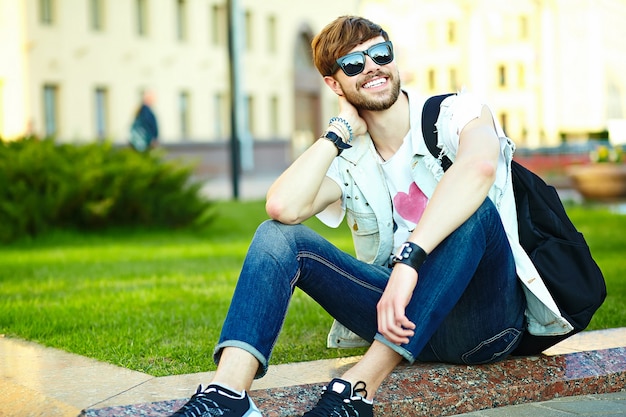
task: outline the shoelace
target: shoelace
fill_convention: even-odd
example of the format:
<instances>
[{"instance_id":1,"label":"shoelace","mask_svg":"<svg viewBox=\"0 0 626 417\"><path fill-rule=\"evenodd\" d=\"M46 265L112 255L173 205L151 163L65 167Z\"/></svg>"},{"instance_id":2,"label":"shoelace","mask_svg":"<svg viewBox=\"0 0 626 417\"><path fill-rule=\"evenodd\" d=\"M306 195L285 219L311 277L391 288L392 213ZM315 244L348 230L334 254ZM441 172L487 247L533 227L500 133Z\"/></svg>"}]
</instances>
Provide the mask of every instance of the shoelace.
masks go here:
<instances>
[{"instance_id":1,"label":"shoelace","mask_svg":"<svg viewBox=\"0 0 626 417\"><path fill-rule=\"evenodd\" d=\"M187 415L187 411L193 411L197 414L194 415L200 415L203 413L199 407L202 406L205 410L203 411L210 411L210 409L206 403L208 403L213 407L217 407L217 404L212 400L206 397L206 393L203 389L202 385L199 385L197 389L195 394L193 394L189 401L185 404L183 406L175 415Z\"/></svg>"},{"instance_id":2,"label":"shoelace","mask_svg":"<svg viewBox=\"0 0 626 417\"><path fill-rule=\"evenodd\" d=\"M316 406L314 411L322 413L319 415L332 416L334 411L337 416L343 416L336 411L337 408L341 408L346 413L345 416L353 416L357 417L358 414L351 403L351 398L343 398L340 394L328 389L328 387L324 387L321 397ZM364 381L360 381L355 384L352 396L357 393L365 398L367 395L366 385Z\"/></svg>"},{"instance_id":3,"label":"shoelace","mask_svg":"<svg viewBox=\"0 0 626 417\"><path fill-rule=\"evenodd\" d=\"M335 411L338 407L346 411L348 416L350 415L354 415L354 412L350 413L350 411L354 411L352 406L349 402L349 400L344 398L339 394L330 390L324 389L320 399L315 409L316 414L327 416L332 416L334 411L336 414L333 415L341 415Z\"/></svg>"},{"instance_id":4,"label":"shoelace","mask_svg":"<svg viewBox=\"0 0 626 417\"><path fill-rule=\"evenodd\" d=\"M355 385L353 391L353 396L354 394L358 394L362 397L366 399L367 395L366 385L364 381L358 381Z\"/></svg>"}]
</instances>

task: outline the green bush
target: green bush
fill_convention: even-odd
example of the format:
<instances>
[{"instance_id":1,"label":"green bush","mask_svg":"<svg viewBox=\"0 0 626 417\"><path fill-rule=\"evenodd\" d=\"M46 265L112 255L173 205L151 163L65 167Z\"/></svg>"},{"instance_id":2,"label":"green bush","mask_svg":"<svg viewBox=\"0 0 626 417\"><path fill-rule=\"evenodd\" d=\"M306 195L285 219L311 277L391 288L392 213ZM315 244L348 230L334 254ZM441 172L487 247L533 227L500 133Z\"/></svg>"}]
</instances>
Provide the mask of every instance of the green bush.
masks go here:
<instances>
[{"instance_id":1,"label":"green bush","mask_svg":"<svg viewBox=\"0 0 626 417\"><path fill-rule=\"evenodd\" d=\"M163 153L157 150L146 153L138 153L129 148L118 148L107 142L98 142L81 145L57 144L52 140L23 139L19 141L0 143L0 241L5 242L24 236L34 236L52 228L96 229L104 227L133 225L179 227L197 223L208 223L211 218L209 211L211 203L199 193L201 184L191 181L193 166L182 164L176 161L166 161Z\"/></svg>"}]
</instances>

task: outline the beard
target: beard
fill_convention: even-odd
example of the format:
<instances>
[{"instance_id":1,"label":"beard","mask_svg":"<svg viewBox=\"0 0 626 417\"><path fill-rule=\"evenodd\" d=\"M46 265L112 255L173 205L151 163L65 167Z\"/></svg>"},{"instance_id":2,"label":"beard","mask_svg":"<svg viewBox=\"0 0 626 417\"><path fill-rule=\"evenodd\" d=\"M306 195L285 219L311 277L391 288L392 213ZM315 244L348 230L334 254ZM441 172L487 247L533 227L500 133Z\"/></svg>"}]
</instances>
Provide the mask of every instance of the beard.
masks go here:
<instances>
[{"instance_id":1,"label":"beard","mask_svg":"<svg viewBox=\"0 0 626 417\"><path fill-rule=\"evenodd\" d=\"M389 74L388 80L391 84L391 91L383 97L368 97L361 94L359 88L355 91L344 91L345 97L356 109L370 111L381 111L389 109L397 100L400 92L400 80L398 75Z\"/></svg>"}]
</instances>

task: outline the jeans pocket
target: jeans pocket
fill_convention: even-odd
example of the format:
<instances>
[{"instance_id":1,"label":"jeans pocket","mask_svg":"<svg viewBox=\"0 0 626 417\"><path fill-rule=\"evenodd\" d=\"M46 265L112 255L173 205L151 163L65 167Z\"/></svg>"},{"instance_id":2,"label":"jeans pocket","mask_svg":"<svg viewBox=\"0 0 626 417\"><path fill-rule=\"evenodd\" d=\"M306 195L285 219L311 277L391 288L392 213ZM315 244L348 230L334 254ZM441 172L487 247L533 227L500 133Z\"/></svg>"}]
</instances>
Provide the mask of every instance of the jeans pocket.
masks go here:
<instances>
[{"instance_id":1,"label":"jeans pocket","mask_svg":"<svg viewBox=\"0 0 626 417\"><path fill-rule=\"evenodd\" d=\"M475 347L462 355L462 360L465 364L472 365L490 363L503 359L513 351L521 337L522 331L515 328L508 328L490 338L481 342Z\"/></svg>"}]
</instances>

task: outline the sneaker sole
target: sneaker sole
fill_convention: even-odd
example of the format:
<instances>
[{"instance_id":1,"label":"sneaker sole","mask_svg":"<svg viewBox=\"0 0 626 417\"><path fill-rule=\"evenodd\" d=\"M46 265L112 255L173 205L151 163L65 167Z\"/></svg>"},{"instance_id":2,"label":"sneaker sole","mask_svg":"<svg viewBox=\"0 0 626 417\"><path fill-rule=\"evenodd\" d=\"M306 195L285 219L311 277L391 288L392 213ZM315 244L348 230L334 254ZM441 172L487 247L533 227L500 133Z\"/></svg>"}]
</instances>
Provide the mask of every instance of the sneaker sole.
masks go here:
<instances>
[{"instance_id":1,"label":"sneaker sole","mask_svg":"<svg viewBox=\"0 0 626 417\"><path fill-rule=\"evenodd\" d=\"M258 409L251 409L242 416L243 417L262 417L262 415Z\"/></svg>"}]
</instances>

